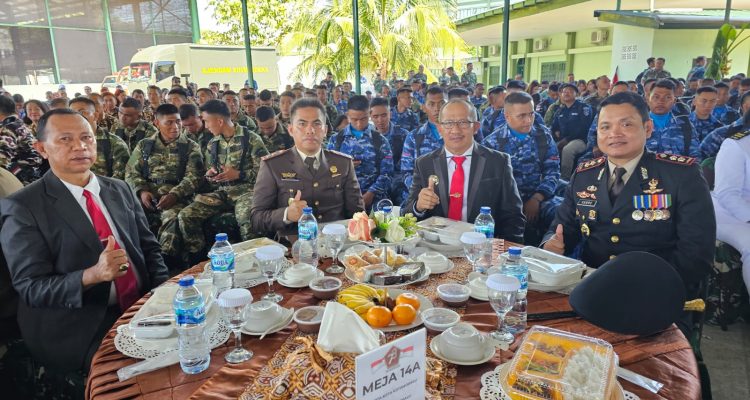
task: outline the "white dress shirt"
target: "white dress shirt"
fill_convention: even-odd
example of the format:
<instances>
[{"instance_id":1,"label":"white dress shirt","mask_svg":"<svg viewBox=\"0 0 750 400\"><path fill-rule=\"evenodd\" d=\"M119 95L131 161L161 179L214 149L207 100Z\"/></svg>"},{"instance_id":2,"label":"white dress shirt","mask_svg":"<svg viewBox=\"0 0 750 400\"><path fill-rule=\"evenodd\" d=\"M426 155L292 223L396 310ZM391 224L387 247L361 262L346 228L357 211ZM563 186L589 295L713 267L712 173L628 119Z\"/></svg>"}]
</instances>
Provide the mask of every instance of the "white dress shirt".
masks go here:
<instances>
[{"instance_id":1,"label":"white dress shirt","mask_svg":"<svg viewBox=\"0 0 750 400\"><path fill-rule=\"evenodd\" d=\"M462 213L461 220L467 222L468 202L468 193L470 181L471 159L474 145L468 147L470 148L461 155L466 157L462 164L462 166L464 173L464 185L462 199ZM445 149L448 173L448 188L450 193L450 187L453 175L456 169L456 164L452 159L453 155L447 148ZM449 197L449 203L450 201L450 195Z\"/></svg>"},{"instance_id":2,"label":"white dress shirt","mask_svg":"<svg viewBox=\"0 0 750 400\"><path fill-rule=\"evenodd\" d=\"M644 153L641 153L640 155L629 161L621 166L627 171L622 175L623 184L627 184L628 181L634 172ZM608 183L609 189L614 185L616 177L615 172L616 165L609 160L608 159L609 174L610 174Z\"/></svg>"},{"instance_id":3,"label":"white dress shirt","mask_svg":"<svg viewBox=\"0 0 750 400\"><path fill-rule=\"evenodd\" d=\"M110 215L105 204L100 196L100 186L97 178L95 174L91 173L91 177L87 185L83 187L71 184L61 179L61 181L70 192L73 197L82 209L87 218L93 223L86 205L86 198L84 195L84 189L92 193L94 199L104 215L106 220L110 227L116 241L122 249L125 249L117 228ZM109 305L114 305L118 304L114 282L112 282L110 289ZM142 285L138 280L138 288ZM137 281L139 278L135 273Z\"/></svg>"}]
</instances>

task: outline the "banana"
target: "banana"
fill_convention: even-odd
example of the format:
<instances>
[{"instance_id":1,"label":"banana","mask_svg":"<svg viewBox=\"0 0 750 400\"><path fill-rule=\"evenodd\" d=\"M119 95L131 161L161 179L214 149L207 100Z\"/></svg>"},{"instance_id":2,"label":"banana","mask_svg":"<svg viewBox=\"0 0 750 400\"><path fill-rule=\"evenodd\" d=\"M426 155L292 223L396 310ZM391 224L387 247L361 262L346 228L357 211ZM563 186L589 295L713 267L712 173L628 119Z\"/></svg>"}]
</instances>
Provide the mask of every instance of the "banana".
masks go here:
<instances>
[{"instance_id":1,"label":"banana","mask_svg":"<svg viewBox=\"0 0 750 400\"><path fill-rule=\"evenodd\" d=\"M358 315L362 315L367 313L374 305L374 304L370 302L368 303L360 306L353 309Z\"/></svg>"}]
</instances>

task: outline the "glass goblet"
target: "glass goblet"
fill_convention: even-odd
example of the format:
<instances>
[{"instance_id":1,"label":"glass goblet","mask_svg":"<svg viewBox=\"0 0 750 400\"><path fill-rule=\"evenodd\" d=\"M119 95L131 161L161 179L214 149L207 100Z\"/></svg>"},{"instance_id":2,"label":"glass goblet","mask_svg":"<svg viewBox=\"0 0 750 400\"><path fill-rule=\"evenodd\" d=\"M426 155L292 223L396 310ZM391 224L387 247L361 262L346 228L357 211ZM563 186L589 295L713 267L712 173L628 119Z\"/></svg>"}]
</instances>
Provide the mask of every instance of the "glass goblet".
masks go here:
<instances>
[{"instance_id":1,"label":"glass goblet","mask_svg":"<svg viewBox=\"0 0 750 400\"><path fill-rule=\"evenodd\" d=\"M247 313L252 300L252 294L246 289L237 288L233 289L228 289L222 292L217 300L223 318L228 326L234 334L235 340L235 348L225 356L225 360L230 363L240 363L248 360L253 357L253 352L243 348L241 342L241 329L247 319Z\"/></svg>"},{"instance_id":2,"label":"glass goblet","mask_svg":"<svg viewBox=\"0 0 750 400\"><path fill-rule=\"evenodd\" d=\"M264 246L257 249L255 257L258 261L261 272L268 279L269 292L261 298L261 299L279 303L284 297L274 292L273 287L273 283L280 271L284 255L283 254L283 250L277 246Z\"/></svg>"},{"instance_id":3,"label":"glass goblet","mask_svg":"<svg viewBox=\"0 0 750 400\"><path fill-rule=\"evenodd\" d=\"M484 234L477 232L465 232L461 235L460 240L463 246L464 253L468 261L471 262L473 271L477 271L477 262L483 257L487 250L486 245L487 238Z\"/></svg>"},{"instance_id":4,"label":"glass goblet","mask_svg":"<svg viewBox=\"0 0 750 400\"><path fill-rule=\"evenodd\" d=\"M506 330L504 326L506 314L513 308L520 285L520 283L516 277L500 274L494 274L489 276L486 282L490 304L498 316L498 326L497 330L490 333L490 337L503 344L511 344L514 339L513 334Z\"/></svg>"},{"instance_id":5,"label":"glass goblet","mask_svg":"<svg viewBox=\"0 0 750 400\"><path fill-rule=\"evenodd\" d=\"M331 251L332 257L332 265L328 267L325 271L331 274L339 274L344 272L345 270L342 266L338 265L338 255L346 239L348 233L346 227L340 224L329 224L323 227L322 232L324 236L324 240L327 248Z\"/></svg>"}]
</instances>

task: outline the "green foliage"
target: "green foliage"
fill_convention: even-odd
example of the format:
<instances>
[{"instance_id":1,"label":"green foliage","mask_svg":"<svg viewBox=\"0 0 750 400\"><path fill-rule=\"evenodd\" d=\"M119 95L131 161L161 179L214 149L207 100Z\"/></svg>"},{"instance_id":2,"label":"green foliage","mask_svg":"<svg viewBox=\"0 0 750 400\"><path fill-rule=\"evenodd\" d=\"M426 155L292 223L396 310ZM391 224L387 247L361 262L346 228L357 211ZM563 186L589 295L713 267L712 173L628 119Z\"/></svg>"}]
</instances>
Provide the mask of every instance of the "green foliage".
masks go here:
<instances>
[{"instance_id":1,"label":"green foliage","mask_svg":"<svg viewBox=\"0 0 750 400\"><path fill-rule=\"evenodd\" d=\"M714 44L712 54L711 61L706 70L705 77L719 80L728 75L731 68L731 59L729 59L730 54L741 44L750 37L750 35L742 37L745 30L750 27L750 23L743 24L738 31L734 26L726 23L719 28Z\"/></svg>"},{"instance_id":2,"label":"green foliage","mask_svg":"<svg viewBox=\"0 0 750 400\"><path fill-rule=\"evenodd\" d=\"M404 76L407 70L415 69L421 64L435 64L439 48L444 54L453 54L466 51L467 45L457 33L453 22L445 10L454 2L439 0L358 0L359 12L360 64L363 75L379 71L382 77L388 77L393 70ZM298 8L295 14L292 28L282 42L282 53L301 53L305 57L295 73L295 79L310 75L319 81L329 70L339 82L347 79L354 73L352 4L351 0L331 0L323 6Z\"/></svg>"},{"instance_id":3,"label":"green foliage","mask_svg":"<svg viewBox=\"0 0 750 400\"><path fill-rule=\"evenodd\" d=\"M291 14L296 8L306 4L311 4L312 0L281 1L277 0L249 0L247 4L248 9L250 37L252 46L268 46L275 47L282 36L291 30ZM203 41L210 44L239 45L244 45L241 0L210 0L208 4L214 8L213 17L221 24L225 25L230 28L224 32L208 31L202 31Z\"/></svg>"}]
</instances>

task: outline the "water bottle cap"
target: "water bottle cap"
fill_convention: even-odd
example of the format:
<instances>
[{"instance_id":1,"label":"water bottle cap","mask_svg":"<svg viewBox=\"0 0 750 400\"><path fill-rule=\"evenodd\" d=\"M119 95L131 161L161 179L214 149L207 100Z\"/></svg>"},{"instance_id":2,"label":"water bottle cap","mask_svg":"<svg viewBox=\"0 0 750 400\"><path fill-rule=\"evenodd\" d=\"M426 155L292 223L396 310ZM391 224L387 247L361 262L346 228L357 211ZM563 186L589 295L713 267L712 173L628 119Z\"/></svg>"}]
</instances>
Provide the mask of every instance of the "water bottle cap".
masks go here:
<instances>
[{"instance_id":1,"label":"water bottle cap","mask_svg":"<svg viewBox=\"0 0 750 400\"><path fill-rule=\"evenodd\" d=\"M193 285L194 283L194 277L191 275L186 275L179 279L179 286L184 287L188 287Z\"/></svg>"},{"instance_id":2,"label":"water bottle cap","mask_svg":"<svg viewBox=\"0 0 750 400\"><path fill-rule=\"evenodd\" d=\"M344 225L338 224L328 224L323 227L322 233L326 235L343 235L347 233L347 229Z\"/></svg>"},{"instance_id":3,"label":"water bottle cap","mask_svg":"<svg viewBox=\"0 0 750 400\"><path fill-rule=\"evenodd\" d=\"M260 261L270 261L279 259L284 256L284 251L279 247L275 245L269 245L267 246L263 246L257 249L255 254L256 258Z\"/></svg>"},{"instance_id":4,"label":"water bottle cap","mask_svg":"<svg viewBox=\"0 0 750 400\"><path fill-rule=\"evenodd\" d=\"M253 298L251 292L246 289L242 288L235 288L223 291L219 296L217 302L220 307L238 307L246 305L252 302Z\"/></svg>"},{"instance_id":5,"label":"water bottle cap","mask_svg":"<svg viewBox=\"0 0 750 400\"><path fill-rule=\"evenodd\" d=\"M388 213L390 213L392 210L392 206L385 206L382 208L383 212Z\"/></svg>"},{"instance_id":6,"label":"water bottle cap","mask_svg":"<svg viewBox=\"0 0 750 400\"><path fill-rule=\"evenodd\" d=\"M215 236L215 240L218 241L227 241L228 239L228 237L226 233L217 233Z\"/></svg>"},{"instance_id":7,"label":"water bottle cap","mask_svg":"<svg viewBox=\"0 0 750 400\"><path fill-rule=\"evenodd\" d=\"M475 245L485 243L487 240L485 234L477 232L463 232L460 238L461 242L468 245Z\"/></svg>"},{"instance_id":8,"label":"water bottle cap","mask_svg":"<svg viewBox=\"0 0 750 400\"><path fill-rule=\"evenodd\" d=\"M480 213L485 214L490 214L491 212L491 208L487 206L482 206L480 209Z\"/></svg>"},{"instance_id":9,"label":"water bottle cap","mask_svg":"<svg viewBox=\"0 0 750 400\"><path fill-rule=\"evenodd\" d=\"M516 277L502 274L494 274L489 276L486 282L487 289L506 292L514 292L519 290L521 286L519 281Z\"/></svg>"},{"instance_id":10,"label":"water bottle cap","mask_svg":"<svg viewBox=\"0 0 750 400\"><path fill-rule=\"evenodd\" d=\"M311 214L312 212L312 207L304 207L303 209L303 213L306 214Z\"/></svg>"},{"instance_id":11,"label":"water bottle cap","mask_svg":"<svg viewBox=\"0 0 750 400\"><path fill-rule=\"evenodd\" d=\"M508 251L509 255L516 255L520 256L522 253L522 249L519 247L510 247Z\"/></svg>"}]
</instances>

